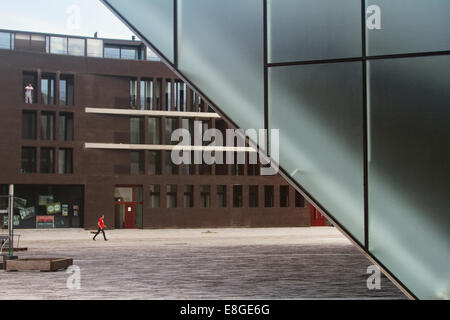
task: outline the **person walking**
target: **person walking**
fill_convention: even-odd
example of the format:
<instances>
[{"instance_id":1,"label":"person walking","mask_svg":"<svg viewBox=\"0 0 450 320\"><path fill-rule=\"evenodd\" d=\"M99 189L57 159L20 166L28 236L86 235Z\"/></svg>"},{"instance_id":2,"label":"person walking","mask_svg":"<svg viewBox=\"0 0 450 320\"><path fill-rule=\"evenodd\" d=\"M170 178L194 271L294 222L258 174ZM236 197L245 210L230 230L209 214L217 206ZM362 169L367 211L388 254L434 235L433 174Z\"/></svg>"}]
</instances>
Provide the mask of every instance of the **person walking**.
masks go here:
<instances>
[{"instance_id":1,"label":"person walking","mask_svg":"<svg viewBox=\"0 0 450 320\"><path fill-rule=\"evenodd\" d=\"M98 221L98 230L93 238L94 242L96 237L101 231L103 235L105 241L109 241L108 240L106 237L104 229L106 227L104 223L104 214L102 214Z\"/></svg>"},{"instance_id":2,"label":"person walking","mask_svg":"<svg viewBox=\"0 0 450 320\"><path fill-rule=\"evenodd\" d=\"M28 104L32 104L32 93L34 89L31 83L30 82L26 88L25 86L25 103Z\"/></svg>"}]
</instances>

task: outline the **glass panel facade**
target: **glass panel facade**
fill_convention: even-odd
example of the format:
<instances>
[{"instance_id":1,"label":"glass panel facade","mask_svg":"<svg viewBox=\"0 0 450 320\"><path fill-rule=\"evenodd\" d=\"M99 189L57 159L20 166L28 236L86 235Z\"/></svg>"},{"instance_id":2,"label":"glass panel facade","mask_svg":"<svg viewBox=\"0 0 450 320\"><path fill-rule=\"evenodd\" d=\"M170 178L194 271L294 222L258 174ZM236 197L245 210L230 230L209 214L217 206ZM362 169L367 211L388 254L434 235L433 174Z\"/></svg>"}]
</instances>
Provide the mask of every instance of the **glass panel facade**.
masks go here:
<instances>
[{"instance_id":1,"label":"glass panel facade","mask_svg":"<svg viewBox=\"0 0 450 320\"><path fill-rule=\"evenodd\" d=\"M450 22L449 16L450 8L450 1L446 0L399 0L395 1L389 0L366 0L367 6L375 5L379 7L381 19L380 29L367 30L367 55L383 55L407 53L421 52L442 51L450 50L450 42L449 38Z\"/></svg>"},{"instance_id":2,"label":"glass panel facade","mask_svg":"<svg viewBox=\"0 0 450 320\"><path fill-rule=\"evenodd\" d=\"M174 32L173 23L173 1L161 0L154 0L150 1L146 0L134 0L132 7L129 3L119 0L110 0L109 3L119 10L126 20L132 18L134 27L144 31L143 35L155 45L169 60L169 61L173 63L174 54L173 53L173 42L174 44L173 36Z\"/></svg>"},{"instance_id":3,"label":"glass panel facade","mask_svg":"<svg viewBox=\"0 0 450 320\"><path fill-rule=\"evenodd\" d=\"M90 57L96 57L100 58L103 57L103 42L102 40L92 39L87 39L87 56Z\"/></svg>"},{"instance_id":4,"label":"glass panel facade","mask_svg":"<svg viewBox=\"0 0 450 320\"><path fill-rule=\"evenodd\" d=\"M85 54L85 39L73 38L68 38L68 53L69 55L80 56L84 56Z\"/></svg>"},{"instance_id":5,"label":"glass panel facade","mask_svg":"<svg viewBox=\"0 0 450 320\"><path fill-rule=\"evenodd\" d=\"M11 33L4 32L0 32L0 49L11 49Z\"/></svg>"},{"instance_id":6,"label":"glass panel facade","mask_svg":"<svg viewBox=\"0 0 450 320\"><path fill-rule=\"evenodd\" d=\"M450 249L450 228L450 203L447 198L450 193L450 169L449 165L450 153L447 139L450 135L449 119L450 115L449 103L450 99L450 55L445 56L423 57L371 61L369 65L370 83L370 129L369 208L369 240L370 250L377 258L386 263L402 282L408 283L410 289L424 298L443 298L450 288L450 282L442 281L450 278ZM447 248L444 252L438 248Z\"/></svg>"},{"instance_id":7,"label":"glass panel facade","mask_svg":"<svg viewBox=\"0 0 450 320\"><path fill-rule=\"evenodd\" d=\"M268 48L269 62L282 62L357 57L361 56L361 0L268 0Z\"/></svg>"},{"instance_id":8,"label":"glass panel facade","mask_svg":"<svg viewBox=\"0 0 450 320\"><path fill-rule=\"evenodd\" d=\"M50 37L50 53L55 54L60 54L67 55L68 51L68 49L67 38L63 37L52 37L54 36Z\"/></svg>"},{"instance_id":9,"label":"glass panel facade","mask_svg":"<svg viewBox=\"0 0 450 320\"><path fill-rule=\"evenodd\" d=\"M364 195L363 160L362 66L360 62L321 64L271 68L269 74L269 124L272 129L280 128L280 165L307 190L312 193L319 202L347 227L350 232L362 243L364 242ZM345 81L341 80L345 74Z\"/></svg>"},{"instance_id":10,"label":"glass panel facade","mask_svg":"<svg viewBox=\"0 0 450 320\"><path fill-rule=\"evenodd\" d=\"M221 1L199 0L183 0L178 2L178 26L179 70L209 97L214 97L214 103L222 109L227 111L227 115L232 119L242 128L264 128L264 90L263 21L263 2L259 0L233 0ZM226 41L224 41L224 30L226 30ZM232 29L230 24L233 20Z\"/></svg>"},{"instance_id":11,"label":"glass panel facade","mask_svg":"<svg viewBox=\"0 0 450 320\"><path fill-rule=\"evenodd\" d=\"M120 59L120 48L118 47L104 47L104 58L119 59Z\"/></svg>"}]
</instances>

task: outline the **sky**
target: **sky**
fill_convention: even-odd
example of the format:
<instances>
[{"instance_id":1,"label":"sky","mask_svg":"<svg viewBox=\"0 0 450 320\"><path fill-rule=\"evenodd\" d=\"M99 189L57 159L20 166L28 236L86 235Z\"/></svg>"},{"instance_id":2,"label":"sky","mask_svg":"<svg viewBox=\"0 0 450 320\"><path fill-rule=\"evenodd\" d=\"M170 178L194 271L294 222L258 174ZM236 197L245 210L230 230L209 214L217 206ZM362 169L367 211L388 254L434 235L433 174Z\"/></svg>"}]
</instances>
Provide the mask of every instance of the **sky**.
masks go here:
<instances>
[{"instance_id":1,"label":"sky","mask_svg":"<svg viewBox=\"0 0 450 320\"><path fill-rule=\"evenodd\" d=\"M37 32L75 35L80 36L93 36L95 32L98 32L98 37L103 38L126 39L131 39L133 33L112 13L106 8L100 0L0 0L0 29L7 29Z\"/></svg>"}]
</instances>

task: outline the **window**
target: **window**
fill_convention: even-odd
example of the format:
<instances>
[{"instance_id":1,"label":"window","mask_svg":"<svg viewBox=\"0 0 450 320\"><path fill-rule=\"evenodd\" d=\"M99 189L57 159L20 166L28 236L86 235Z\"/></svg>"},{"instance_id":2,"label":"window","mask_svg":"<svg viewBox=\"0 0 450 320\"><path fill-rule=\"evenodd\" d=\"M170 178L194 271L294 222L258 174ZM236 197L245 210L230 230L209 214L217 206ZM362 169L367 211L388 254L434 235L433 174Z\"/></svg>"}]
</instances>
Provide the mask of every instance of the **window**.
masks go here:
<instances>
[{"instance_id":1,"label":"window","mask_svg":"<svg viewBox=\"0 0 450 320\"><path fill-rule=\"evenodd\" d=\"M42 53L46 52L46 37L43 35L32 34L31 37L30 46L30 50L38 52L42 52Z\"/></svg>"},{"instance_id":2,"label":"window","mask_svg":"<svg viewBox=\"0 0 450 320\"><path fill-rule=\"evenodd\" d=\"M166 118L166 139L165 144L168 145L174 145L178 144L178 141L171 141L171 136L174 130L178 129L178 118Z\"/></svg>"},{"instance_id":3,"label":"window","mask_svg":"<svg viewBox=\"0 0 450 320\"><path fill-rule=\"evenodd\" d=\"M43 74L41 78L41 89L42 103L47 105L50 104L55 104L55 88L56 76L53 74Z\"/></svg>"},{"instance_id":4,"label":"window","mask_svg":"<svg viewBox=\"0 0 450 320\"><path fill-rule=\"evenodd\" d=\"M138 50L135 48L121 48L120 57L121 59L134 60L138 60Z\"/></svg>"},{"instance_id":5,"label":"window","mask_svg":"<svg viewBox=\"0 0 450 320\"><path fill-rule=\"evenodd\" d=\"M169 208L177 208L177 185L167 185L166 188L166 207Z\"/></svg>"},{"instance_id":6,"label":"window","mask_svg":"<svg viewBox=\"0 0 450 320\"><path fill-rule=\"evenodd\" d=\"M72 174L73 172L73 150L71 149L59 149L58 154L58 174Z\"/></svg>"},{"instance_id":7,"label":"window","mask_svg":"<svg viewBox=\"0 0 450 320\"><path fill-rule=\"evenodd\" d=\"M25 103L36 103L37 101L36 97L37 95L37 73L35 72L29 72L25 71L24 73L23 71L23 80L22 84L23 90L23 95ZM29 91L25 88L31 84L32 89L34 90Z\"/></svg>"},{"instance_id":8,"label":"window","mask_svg":"<svg viewBox=\"0 0 450 320\"><path fill-rule=\"evenodd\" d=\"M155 94L156 102L156 110L161 110L162 108L162 79L160 78L158 78L156 82L156 90Z\"/></svg>"},{"instance_id":9,"label":"window","mask_svg":"<svg viewBox=\"0 0 450 320\"><path fill-rule=\"evenodd\" d=\"M47 174L51 174L55 173L55 163L54 159L55 151L53 148L41 148L40 153L40 173Z\"/></svg>"},{"instance_id":10,"label":"window","mask_svg":"<svg viewBox=\"0 0 450 320\"><path fill-rule=\"evenodd\" d=\"M131 79L130 82L130 107L135 108L137 108L137 80Z\"/></svg>"},{"instance_id":11,"label":"window","mask_svg":"<svg viewBox=\"0 0 450 320\"><path fill-rule=\"evenodd\" d=\"M167 79L166 82L166 91L165 95L166 101L166 107L168 111L171 111L172 109L172 81L169 79Z\"/></svg>"},{"instance_id":12,"label":"window","mask_svg":"<svg viewBox=\"0 0 450 320\"><path fill-rule=\"evenodd\" d=\"M87 56L90 57L96 57L100 58L103 57L103 42L102 40L92 39L87 39Z\"/></svg>"},{"instance_id":13,"label":"window","mask_svg":"<svg viewBox=\"0 0 450 320\"><path fill-rule=\"evenodd\" d=\"M249 207L254 208L258 207L258 186L256 185L251 185L253 186L249 186Z\"/></svg>"},{"instance_id":14,"label":"window","mask_svg":"<svg viewBox=\"0 0 450 320\"><path fill-rule=\"evenodd\" d=\"M55 37L51 36L50 39L50 53L54 54L58 54L67 55L68 51L68 45L67 38L63 37Z\"/></svg>"},{"instance_id":15,"label":"window","mask_svg":"<svg viewBox=\"0 0 450 320\"><path fill-rule=\"evenodd\" d=\"M210 198L211 186L209 185L201 185L200 188L200 207L203 208L210 208Z\"/></svg>"},{"instance_id":16,"label":"window","mask_svg":"<svg viewBox=\"0 0 450 320\"><path fill-rule=\"evenodd\" d=\"M104 50L104 58L119 59L120 59L120 48L118 47L106 47L105 45Z\"/></svg>"},{"instance_id":17,"label":"window","mask_svg":"<svg viewBox=\"0 0 450 320\"><path fill-rule=\"evenodd\" d=\"M252 152L247 154L248 156L248 161L247 172L248 176L255 176L259 175L259 170L258 155L256 152Z\"/></svg>"},{"instance_id":18,"label":"window","mask_svg":"<svg viewBox=\"0 0 450 320\"><path fill-rule=\"evenodd\" d=\"M12 49L11 42L11 33L4 32L0 32L0 49Z\"/></svg>"},{"instance_id":19,"label":"window","mask_svg":"<svg viewBox=\"0 0 450 320\"><path fill-rule=\"evenodd\" d=\"M198 112L202 112L206 111L204 110L205 106L204 101L201 96L198 96Z\"/></svg>"},{"instance_id":20,"label":"window","mask_svg":"<svg viewBox=\"0 0 450 320\"><path fill-rule=\"evenodd\" d=\"M36 173L36 148L26 147L22 147L21 171L21 173Z\"/></svg>"},{"instance_id":21,"label":"window","mask_svg":"<svg viewBox=\"0 0 450 320\"><path fill-rule=\"evenodd\" d=\"M149 174L152 175L160 175L161 173L161 151L149 151Z\"/></svg>"},{"instance_id":22,"label":"window","mask_svg":"<svg viewBox=\"0 0 450 320\"><path fill-rule=\"evenodd\" d=\"M151 49L147 48L146 49L146 56L147 60L152 61L160 61L160 59Z\"/></svg>"},{"instance_id":23,"label":"window","mask_svg":"<svg viewBox=\"0 0 450 320\"><path fill-rule=\"evenodd\" d=\"M238 208L244 207L243 206L243 190L242 185L233 185L233 207Z\"/></svg>"},{"instance_id":24,"label":"window","mask_svg":"<svg viewBox=\"0 0 450 320\"><path fill-rule=\"evenodd\" d=\"M168 175L178 175L178 165L176 165L172 162L171 155L172 151L166 151L165 158L165 174Z\"/></svg>"},{"instance_id":25,"label":"window","mask_svg":"<svg viewBox=\"0 0 450 320\"><path fill-rule=\"evenodd\" d=\"M143 124L144 119L142 118L132 118L134 117L130 118L130 143L133 144L143 144L144 142L144 135L143 137L144 129L144 122Z\"/></svg>"},{"instance_id":26,"label":"window","mask_svg":"<svg viewBox=\"0 0 450 320\"><path fill-rule=\"evenodd\" d=\"M192 185L185 185L184 188L184 196L183 200L184 208L192 208L194 205L194 186Z\"/></svg>"},{"instance_id":27,"label":"window","mask_svg":"<svg viewBox=\"0 0 450 320\"><path fill-rule=\"evenodd\" d=\"M136 175L143 174L144 172L144 153L141 151L131 151L131 159L130 174L132 175Z\"/></svg>"},{"instance_id":28,"label":"window","mask_svg":"<svg viewBox=\"0 0 450 320\"><path fill-rule=\"evenodd\" d=\"M218 185L217 188L217 207L220 208L226 208L227 206L227 186L225 185Z\"/></svg>"},{"instance_id":29,"label":"window","mask_svg":"<svg viewBox=\"0 0 450 320\"><path fill-rule=\"evenodd\" d=\"M285 207L289 207L289 186L280 186L280 207L285 208Z\"/></svg>"},{"instance_id":30,"label":"window","mask_svg":"<svg viewBox=\"0 0 450 320\"><path fill-rule=\"evenodd\" d=\"M29 50L30 48L30 41L31 39L30 34L20 33L15 33L15 38L14 45L16 50Z\"/></svg>"},{"instance_id":31,"label":"window","mask_svg":"<svg viewBox=\"0 0 450 320\"><path fill-rule=\"evenodd\" d=\"M73 113L60 113L59 116L59 129L58 127L59 135L59 140L62 141L73 141L74 135L74 117Z\"/></svg>"},{"instance_id":32,"label":"window","mask_svg":"<svg viewBox=\"0 0 450 320\"><path fill-rule=\"evenodd\" d=\"M151 80L142 80L141 83L141 98L140 96L141 102L141 109L144 110L153 110L153 80L149 79Z\"/></svg>"},{"instance_id":33,"label":"window","mask_svg":"<svg viewBox=\"0 0 450 320\"><path fill-rule=\"evenodd\" d=\"M50 112L42 112L40 118L40 122L41 140L47 141L51 141L55 140L55 114Z\"/></svg>"},{"instance_id":34,"label":"window","mask_svg":"<svg viewBox=\"0 0 450 320\"><path fill-rule=\"evenodd\" d=\"M295 206L298 207L305 207L305 200L303 196L297 191L295 191Z\"/></svg>"},{"instance_id":35,"label":"window","mask_svg":"<svg viewBox=\"0 0 450 320\"><path fill-rule=\"evenodd\" d=\"M149 144L158 145L162 144L161 143L161 119L159 118L153 118L149 117L148 120L149 140Z\"/></svg>"},{"instance_id":36,"label":"window","mask_svg":"<svg viewBox=\"0 0 450 320\"><path fill-rule=\"evenodd\" d=\"M78 56L84 56L85 54L85 41L84 39L76 38L69 38L68 41L68 53L69 55Z\"/></svg>"},{"instance_id":37,"label":"window","mask_svg":"<svg viewBox=\"0 0 450 320\"><path fill-rule=\"evenodd\" d=\"M193 153L189 151L181 151L179 155L183 157L184 160L184 157L187 157L186 154L189 156L189 163L184 163L184 162L180 165L181 173L181 174L186 175L194 175L195 173L195 166L193 163Z\"/></svg>"},{"instance_id":38,"label":"window","mask_svg":"<svg viewBox=\"0 0 450 320\"><path fill-rule=\"evenodd\" d=\"M244 174L245 153L243 152L234 152L234 162L232 165L232 175L241 176L245 175Z\"/></svg>"},{"instance_id":39,"label":"window","mask_svg":"<svg viewBox=\"0 0 450 320\"><path fill-rule=\"evenodd\" d=\"M74 77L71 75L61 75L60 79L59 88L59 104L62 105L74 105Z\"/></svg>"},{"instance_id":40,"label":"window","mask_svg":"<svg viewBox=\"0 0 450 320\"><path fill-rule=\"evenodd\" d=\"M190 90L191 97L190 102L190 110L193 112L197 111L195 110L196 102L196 92L191 89Z\"/></svg>"},{"instance_id":41,"label":"window","mask_svg":"<svg viewBox=\"0 0 450 320\"><path fill-rule=\"evenodd\" d=\"M150 208L160 208L160 185L150 185L150 197L149 202Z\"/></svg>"},{"instance_id":42,"label":"window","mask_svg":"<svg viewBox=\"0 0 450 320\"><path fill-rule=\"evenodd\" d=\"M183 82L179 81L175 81L175 99L174 103L175 105L175 109L178 111L187 111L186 108L186 84Z\"/></svg>"},{"instance_id":43,"label":"window","mask_svg":"<svg viewBox=\"0 0 450 320\"><path fill-rule=\"evenodd\" d=\"M37 115L35 111L23 111L22 116L22 139L27 140L36 140L37 117Z\"/></svg>"},{"instance_id":44,"label":"window","mask_svg":"<svg viewBox=\"0 0 450 320\"><path fill-rule=\"evenodd\" d=\"M267 207L274 207L274 186L264 186L264 206Z\"/></svg>"}]
</instances>

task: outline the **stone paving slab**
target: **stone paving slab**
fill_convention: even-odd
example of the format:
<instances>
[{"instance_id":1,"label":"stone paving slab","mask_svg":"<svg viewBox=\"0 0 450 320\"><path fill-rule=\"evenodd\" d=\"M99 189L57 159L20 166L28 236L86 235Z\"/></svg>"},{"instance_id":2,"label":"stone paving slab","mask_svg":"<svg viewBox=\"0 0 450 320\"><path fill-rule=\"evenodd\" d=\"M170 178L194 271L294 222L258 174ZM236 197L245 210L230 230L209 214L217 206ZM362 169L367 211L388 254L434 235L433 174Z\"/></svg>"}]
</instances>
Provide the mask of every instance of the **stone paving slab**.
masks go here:
<instances>
[{"instance_id":1,"label":"stone paving slab","mask_svg":"<svg viewBox=\"0 0 450 320\"><path fill-rule=\"evenodd\" d=\"M65 272L49 273L30 272L14 273L0 272L0 281L3 294L0 299L214 299L318 299L328 298L351 299L403 299L407 298L383 275L380 290L368 290L366 283L368 278L367 267L372 264L343 236L333 227L316 228L209 229L205 229L172 230L107 230L108 243L104 241L100 234L94 242L89 231L80 229L50 230L19 230L22 244L30 249L27 253L20 254L21 258L61 256L73 258L74 264L80 268L80 290L67 289L67 280L72 275Z\"/></svg>"}]
</instances>

